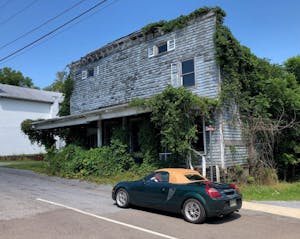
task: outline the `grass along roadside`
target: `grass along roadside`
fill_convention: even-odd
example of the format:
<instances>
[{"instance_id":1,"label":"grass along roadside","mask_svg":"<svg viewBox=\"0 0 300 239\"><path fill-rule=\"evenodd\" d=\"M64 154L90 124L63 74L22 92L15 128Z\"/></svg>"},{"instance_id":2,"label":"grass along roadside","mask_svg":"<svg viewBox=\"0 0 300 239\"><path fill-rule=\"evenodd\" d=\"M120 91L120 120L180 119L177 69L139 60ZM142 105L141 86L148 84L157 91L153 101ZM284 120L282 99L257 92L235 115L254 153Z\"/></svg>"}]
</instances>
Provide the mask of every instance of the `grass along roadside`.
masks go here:
<instances>
[{"instance_id":1,"label":"grass along roadside","mask_svg":"<svg viewBox=\"0 0 300 239\"><path fill-rule=\"evenodd\" d=\"M5 163L2 167L18 169L29 170L33 171L38 173L47 174L47 163L44 161L25 160L15 161L7 160L3 160L5 161L0 161L1 162Z\"/></svg>"},{"instance_id":2,"label":"grass along roadside","mask_svg":"<svg viewBox=\"0 0 300 239\"><path fill-rule=\"evenodd\" d=\"M273 185L241 185L240 188L243 194L243 200L249 200L266 201L270 200L275 201L275 200L290 201L300 201L300 182L290 183L283 182ZM124 172L119 174L103 178L92 176L86 176L84 177L76 175L56 175L59 176L69 178L74 178L94 182L101 184L110 184L112 185L119 181L129 181L136 180L142 177L144 175L138 175L133 172ZM38 173L49 174L47 167L47 163L44 161L34 161L30 160L14 161L10 161L0 161L10 164L2 166L5 167L19 169L30 170Z\"/></svg>"},{"instance_id":3,"label":"grass along roadside","mask_svg":"<svg viewBox=\"0 0 300 239\"><path fill-rule=\"evenodd\" d=\"M242 185L240 188L243 194L243 199L246 200L269 201L267 200L278 201L300 201L300 182L291 183L281 182L280 183L272 185Z\"/></svg>"}]
</instances>

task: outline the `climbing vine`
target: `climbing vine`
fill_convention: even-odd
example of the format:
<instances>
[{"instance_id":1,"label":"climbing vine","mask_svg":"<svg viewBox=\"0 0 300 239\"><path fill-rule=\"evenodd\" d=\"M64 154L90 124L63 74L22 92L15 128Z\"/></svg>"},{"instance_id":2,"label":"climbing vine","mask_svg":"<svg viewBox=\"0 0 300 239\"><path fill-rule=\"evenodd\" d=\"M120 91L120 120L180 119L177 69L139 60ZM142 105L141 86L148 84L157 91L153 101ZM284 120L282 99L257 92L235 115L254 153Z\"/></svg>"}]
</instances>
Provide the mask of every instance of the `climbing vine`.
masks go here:
<instances>
[{"instance_id":1,"label":"climbing vine","mask_svg":"<svg viewBox=\"0 0 300 239\"><path fill-rule=\"evenodd\" d=\"M214 12L216 15L216 19L218 24L222 24L223 23L223 19L226 15L224 11L219 7L212 8L208 7L205 7L197 9L188 15L183 15L175 19L169 21L165 21L163 20L153 23L151 23L142 28L142 33L146 34L154 32L159 31L166 33L186 27L191 21L201 16L203 16L209 13L210 12Z\"/></svg>"},{"instance_id":2,"label":"climbing vine","mask_svg":"<svg viewBox=\"0 0 300 239\"><path fill-rule=\"evenodd\" d=\"M177 88L170 86L168 86L163 92L147 100L136 100L131 103L132 106L141 106L150 109L151 113L151 121L159 131L161 137L160 141L162 146L175 155L180 155L184 156L190 149L191 143L197 140L197 135L196 137L197 130L195 121L197 117L202 116L208 118L210 117L215 108L218 104L217 100L197 96L187 89L183 87Z\"/></svg>"},{"instance_id":3,"label":"climbing vine","mask_svg":"<svg viewBox=\"0 0 300 239\"><path fill-rule=\"evenodd\" d=\"M300 134L299 122L300 102L300 87L294 74L290 72L290 68L270 63L268 60L259 58L252 53L249 48L241 45L235 38L229 29L218 21L214 37L215 51L215 58L221 70L222 79L221 94L220 98L223 105L230 105L234 104L238 107L240 116L242 120L244 133L248 141L249 161L250 167L258 168L265 167L275 167L276 165L280 168L290 162L299 162L300 160L284 160L287 152L292 159L299 158L295 149L300 143L299 138L295 136Z\"/></svg>"}]
</instances>

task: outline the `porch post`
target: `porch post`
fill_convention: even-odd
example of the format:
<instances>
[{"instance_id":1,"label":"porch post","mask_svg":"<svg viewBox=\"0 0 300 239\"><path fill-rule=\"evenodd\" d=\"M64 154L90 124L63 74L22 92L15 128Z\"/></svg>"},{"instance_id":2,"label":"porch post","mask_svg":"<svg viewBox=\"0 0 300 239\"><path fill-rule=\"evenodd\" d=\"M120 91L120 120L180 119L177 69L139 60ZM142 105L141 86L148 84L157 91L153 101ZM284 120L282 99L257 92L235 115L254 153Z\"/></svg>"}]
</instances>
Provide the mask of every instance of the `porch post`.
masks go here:
<instances>
[{"instance_id":1,"label":"porch post","mask_svg":"<svg viewBox=\"0 0 300 239\"><path fill-rule=\"evenodd\" d=\"M101 147L102 145L102 122L100 119L97 123L97 147Z\"/></svg>"}]
</instances>

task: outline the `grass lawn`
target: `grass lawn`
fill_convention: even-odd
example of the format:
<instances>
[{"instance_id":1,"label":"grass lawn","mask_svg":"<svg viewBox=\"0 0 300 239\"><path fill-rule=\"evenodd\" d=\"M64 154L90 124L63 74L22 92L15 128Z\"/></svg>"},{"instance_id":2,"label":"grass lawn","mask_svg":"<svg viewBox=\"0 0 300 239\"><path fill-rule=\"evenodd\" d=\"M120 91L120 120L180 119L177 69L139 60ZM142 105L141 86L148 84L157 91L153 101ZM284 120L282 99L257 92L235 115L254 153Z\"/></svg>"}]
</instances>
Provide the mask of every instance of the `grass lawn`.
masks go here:
<instances>
[{"instance_id":1,"label":"grass lawn","mask_svg":"<svg viewBox=\"0 0 300 239\"><path fill-rule=\"evenodd\" d=\"M244 185L240 186L241 191L243 194L243 200L256 200L260 201L265 200L279 200L288 201L295 200L300 201L300 182L290 183L282 182L271 186L265 185ZM124 172L124 173L104 178L94 177L96 176L81 177L79 178L73 175L58 175L70 178L75 178L88 181L95 182L101 184L109 184L113 185L119 181L127 181L136 180L142 177L144 175L137 175L132 172ZM11 163L11 164L3 166L4 167L19 169L30 170L38 173L49 174L47 168L47 163L43 161L21 160L23 161L3 161Z\"/></svg>"},{"instance_id":2,"label":"grass lawn","mask_svg":"<svg viewBox=\"0 0 300 239\"><path fill-rule=\"evenodd\" d=\"M47 167L46 162L42 161L26 160L14 161L6 160L1 162L9 163L9 164L2 166L4 167L17 169L30 170L39 173L47 174Z\"/></svg>"},{"instance_id":3,"label":"grass lawn","mask_svg":"<svg viewBox=\"0 0 300 239\"><path fill-rule=\"evenodd\" d=\"M257 200L261 201L266 200L273 200L271 201L279 200L288 201L295 200L300 201L300 182L290 183L281 182L281 183L276 184L271 186L265 185L244 185L240 187L241 190L243 194L243 199L246 200Z\"/></svg>"}]
</instances>

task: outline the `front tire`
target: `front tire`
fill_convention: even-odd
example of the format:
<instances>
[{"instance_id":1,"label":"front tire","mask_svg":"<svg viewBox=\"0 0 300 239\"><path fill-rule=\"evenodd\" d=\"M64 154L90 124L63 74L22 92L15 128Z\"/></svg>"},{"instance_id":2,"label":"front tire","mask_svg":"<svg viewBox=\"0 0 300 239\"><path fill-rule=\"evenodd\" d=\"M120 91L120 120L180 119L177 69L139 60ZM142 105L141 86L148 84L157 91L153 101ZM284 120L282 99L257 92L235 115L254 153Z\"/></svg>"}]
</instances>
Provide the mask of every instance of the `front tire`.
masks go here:
<instances>
[{"instance_id":1,"label":"front tire","mask_svg":"<svg viewBox=\"0 0 300 239\"><path fill-rule=\"evenodd\" d=\"M129 205L129 195L127 191L123 188L119 189L116 193L116 203L118 207L123 208L127 208Z\"/></svg>"},{"instance_id":2,"label":"front tire","mask_svg":"<svg viewBox=\"0 0 300 239\"><path fill-rule=\"evenodd\" d=\"M198 200L194 199L189 199L185 201L185 202L182 209L182 213L186 221L196 224L202 223L204 222L206 218L206 214L205 210L203 206Z\"/></svg>"}]
</instances>

